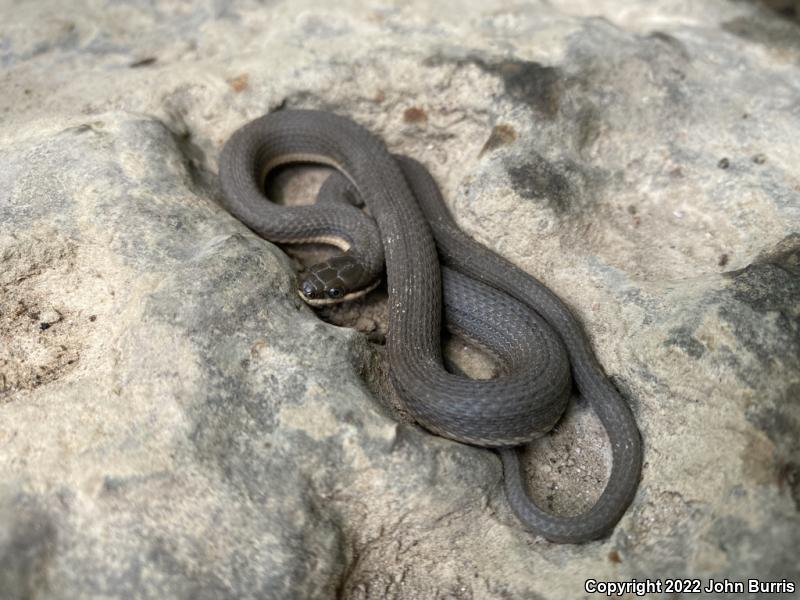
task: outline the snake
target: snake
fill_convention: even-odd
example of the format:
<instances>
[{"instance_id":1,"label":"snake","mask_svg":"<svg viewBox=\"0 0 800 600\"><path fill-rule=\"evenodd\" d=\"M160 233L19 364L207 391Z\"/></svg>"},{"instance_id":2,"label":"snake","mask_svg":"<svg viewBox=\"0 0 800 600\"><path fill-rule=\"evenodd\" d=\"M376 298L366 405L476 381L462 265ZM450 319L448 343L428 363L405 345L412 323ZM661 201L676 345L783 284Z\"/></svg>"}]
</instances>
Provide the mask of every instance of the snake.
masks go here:
<instances>
[{"instance_id":1,"label":"snake","mask_svg":"<svg viewBox=\"0 0 800 600\"><path fill-rule=\"evenodd\" d=\"M321 110L279 108L241 126L226 141L219 156L218 166L223 208L256 233L274 244L326 243L338 247L342 253L310 267L298 283L298 294L311 305L339 303L365 295L385 273L388 296L388 329L385 343L390 383L416 422L431 432L458 442L491 448L500 453L506 501L525 529L555 543L583 543L609 536L633 500L639 484L643 457L642 439L631 408L605 374L582 327L567 305L541 281L464 233L452 217L432 176L421 163L399 154L392 154L380 137L348 117ZM590 405L606 431L611 452L611 463L604 489L591 507L576 515L558 515L538 505L528 492L521 456L524 445L552 430L563 416L573 390ZM312 205L286 206L271 202L264 191L268 175L277 167L293 163L312 163L331 167L343 183L329 186L356 195L369 214L352 201L319 201ZM476 380L444 364L441 339L444 324L485 349L500 366L497 377Z\"/></svg>"}]
</instances>

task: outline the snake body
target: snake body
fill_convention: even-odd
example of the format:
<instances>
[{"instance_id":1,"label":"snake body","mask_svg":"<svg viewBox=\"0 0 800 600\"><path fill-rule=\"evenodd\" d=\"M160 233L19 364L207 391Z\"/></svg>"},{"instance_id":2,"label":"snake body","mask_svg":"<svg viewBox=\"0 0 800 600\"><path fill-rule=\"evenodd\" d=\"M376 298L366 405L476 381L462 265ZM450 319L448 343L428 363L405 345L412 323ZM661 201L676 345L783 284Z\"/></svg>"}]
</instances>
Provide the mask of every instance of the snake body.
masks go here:
<instances>
[{"instance_id":1,"label":"snake body","mask_svg":"<svg viewBox=\"0 0 800 600\"><path fill-rule=\"evenodd\" d=\"M622 516L636 493L642 462L641 439L631 410L603 373L580 326L563 302L539 281L465 235L456 226L442 200L437 185L422 165L408 158L391 155L379 138L349 119L326 112L305 110L283 110L258 118L236 131L224 146L218 165L226 209L266 239L281 243L334 240L346 251L339 263L325 264L300 286L303 297L319 300L322 281L330 277L352 286L327 288L332 301L348 297L373 284L384 260L389 294L389 329L386 346L392 384L418 422L435 433L462 442L498 448L503 464L506 495L513 511L529 529L553 541L579 543L605 536ZM556 516L538 507L527 495L515 447L552 429L566 407L570 385L570 372L580 394L588 399L609 435L613 462L605 489L593 507L578 516ZM300 161L331 165L344 176L370 211L379 232L363 212L345 203L319 203L315 206L287 207L268 203L262 190L265 174L278 165ZM504 365L501 377L477 381L445 369L441 360L442 289L448 322L489 350Z\"/></svg>"}]
</instances>

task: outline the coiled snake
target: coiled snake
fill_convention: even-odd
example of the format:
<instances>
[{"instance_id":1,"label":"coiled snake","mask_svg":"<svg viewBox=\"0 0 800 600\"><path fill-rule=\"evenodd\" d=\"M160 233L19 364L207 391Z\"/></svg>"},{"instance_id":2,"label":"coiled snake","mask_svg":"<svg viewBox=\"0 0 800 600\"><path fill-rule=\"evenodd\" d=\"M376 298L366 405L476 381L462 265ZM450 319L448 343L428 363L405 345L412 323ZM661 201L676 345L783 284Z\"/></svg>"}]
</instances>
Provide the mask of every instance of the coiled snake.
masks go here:
<instances>
[{"instance_id":1,"label":"coiled snake","mask_svg":"<svg viewBox=\"0 0 800 600\"><path fill-rule=\"evenodd\" d=\"M390 154L381 140L350 119L325 112L306 110L281 110L254 120L236 131L225 145L218 164L225 208L254 231L276 243L327 242L346 250L342 255L313 267L298 291L311 304L342 301L359 295L374 286L385 263L389 297L389 326L387 346L391 382L416 420L430 431L461 442L498 448L503 464L506 495L514 512L529 529L553 541L577 543L600 538L614 527L636 494L642 462L641 438L630 408L604 374L580 325L562 301L540 282L459 231L446 208L435 183L423 166L408 158ZM591 509L577 516L556 516L538 507L526 493L516 447L550 430L565 411L570 389L570 373L580 394L589 401L609 435L613 463L604 491ZM268 202L262 190L265 177L274 167L291 162L312 162L332 166L343 175L369 209L374 220L347 202L319 202L315 205L287 207ZM502 364L502 375L491 380L474 380L443 368L440 342L443 300L448 325L480 344Z\"/></svg>"}]
</instances>

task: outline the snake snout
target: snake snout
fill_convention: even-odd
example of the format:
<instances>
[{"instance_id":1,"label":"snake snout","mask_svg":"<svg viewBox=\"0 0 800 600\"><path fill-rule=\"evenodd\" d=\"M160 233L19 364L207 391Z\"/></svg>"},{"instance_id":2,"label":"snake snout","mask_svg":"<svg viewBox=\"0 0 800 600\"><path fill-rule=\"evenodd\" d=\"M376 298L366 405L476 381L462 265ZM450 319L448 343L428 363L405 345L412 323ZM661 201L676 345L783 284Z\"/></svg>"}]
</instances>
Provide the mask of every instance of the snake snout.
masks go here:
<instances>
[{"instance_id":1,"label":"snake snout","mask_svg":"<svg viewBox=\"0 0 800 600\"><path fill-rule=\"evenodd\" d=\"M308 274L305 279L301 280L299 286L299 292L302 298L308 303L315 306L338 303L345 300L346 292L338 278L330 278L330 266L325 265L320 272L318 264L310 269Z\"/></svg>"},{"instance_id":2,"label":"snake snout","mask_svg":"<svg viewBox=\"0 0 800 600\"><path fill-rule=\"evenodd\" d=\"M324 290L318 287L313 281L307 279L302 282L300 286L300 290L304 296L310 299L315 299L323 297Z\"/></svg>"},{"instance_id":3,"label":"snake snout","mask_svg":"<svg viewBox=\"0 0 800 600\"><path fill-rule=\"evenodd\" d=\"M363 266L350 255L332 257L309 268L305 279L300 282L299 291L304 300L312 305L333 304L351 300L362 295L374 287L374 285L366 285L363 281L365 272Z\"/></svg>"}]
</instances>

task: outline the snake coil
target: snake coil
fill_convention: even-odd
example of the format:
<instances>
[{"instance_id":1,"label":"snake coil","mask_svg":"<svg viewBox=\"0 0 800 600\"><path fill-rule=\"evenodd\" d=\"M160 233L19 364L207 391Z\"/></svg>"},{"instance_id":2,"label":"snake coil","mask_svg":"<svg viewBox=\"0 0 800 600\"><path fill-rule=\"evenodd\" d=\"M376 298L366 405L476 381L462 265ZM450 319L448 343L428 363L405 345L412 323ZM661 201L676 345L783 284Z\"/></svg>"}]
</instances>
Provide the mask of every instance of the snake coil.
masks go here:
<instances>
[{"instance_id":1,"label":"snake coil","mask_svg":"<svg viewBox=\"0 0 800 600\"><path fill-rule=\"evenodd\" d=\"M578 321L560 299L536 279L468 237L456 225L445 206L435 181L421 164L408 158L390 154L380 139L348 118L322 111L282 110L260 117L237 130L223 147L219 162L219 175L226 208L247 226L270 241L284 243L328 242L342 247L345 255L312 268L311 276L301 283L300 294L311 303L353 298L374 284L385 262L389 296L389 327L387 347L391 381L417 421L432 432L461 442L497 448L503 464L506 495L512 509L526 527L552 541L576 543L597 539L609 533L631 503L638 486L642 462L641 438L630 408L605 376ZM575 516L555 516L535 505L526 492L516 447L551 430L566 408L572 381L599 417L610 438L612 465L605 489L590 510ZM265 175L276 166L293 162L314 162L334 167L349 183L368 208L375 222L349 203L320 202L312 206L282 207L267 201L262 191ZM474 380L443 368L440 339L443 311L449 326L485 347L502 365L502 375L491 380Z\"/></svg>"}]
</instances>

